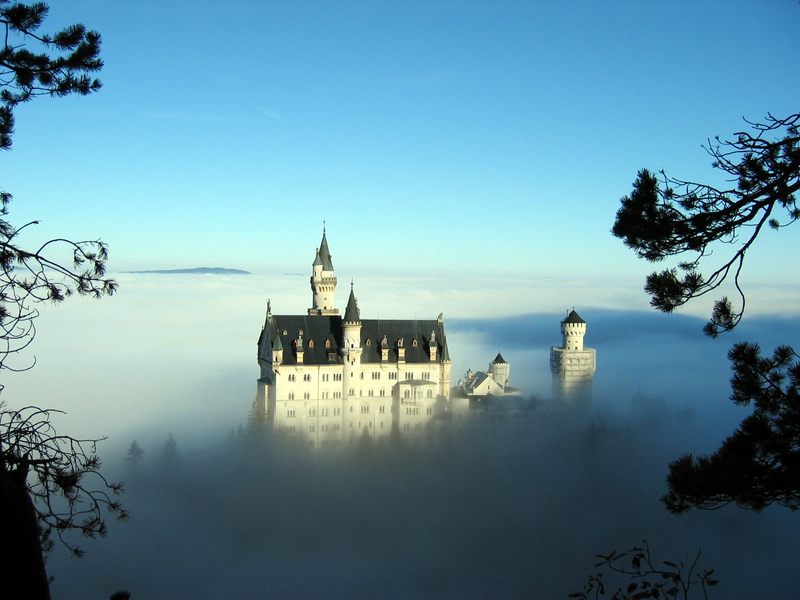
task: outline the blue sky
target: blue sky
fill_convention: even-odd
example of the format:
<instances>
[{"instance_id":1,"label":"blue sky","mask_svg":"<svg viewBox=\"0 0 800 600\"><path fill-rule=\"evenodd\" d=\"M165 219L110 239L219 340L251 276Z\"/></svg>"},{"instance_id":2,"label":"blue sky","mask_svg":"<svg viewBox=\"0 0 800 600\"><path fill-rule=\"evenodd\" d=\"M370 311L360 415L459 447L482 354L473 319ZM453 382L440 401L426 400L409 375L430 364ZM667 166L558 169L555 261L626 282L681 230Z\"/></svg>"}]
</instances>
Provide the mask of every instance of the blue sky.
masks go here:
<instances>
[{"instance_id":1,"label":"blue sky","mask_svg":"<svg viewBox=\"0 0 800 600\"><path fill-rule=\"evenodd\" d=\"M779 115L797 111L800 6L793 0L722 2L192 2L53 2L49 25L83 22L103 34L104 90L90 98L40 99L18 109L14 148L4 156L3 188L15 193L14 219L42 219L35 236L101 237L111 244L113 270L211 265L307 273L326 218L335 264L342 277L376 269L411 273L434 257L437 271L586 274L637 281L650 269L608 233L621 196L627 193L639 167L666 168L676 176L710 181L714 176L701 146L709 136L730 134L743 126L742 117L758 119L769 111ZM779 279L778 253L798 251L796 234L769 232L761 244L752 278Z\"/></svg>"}]
</instances>

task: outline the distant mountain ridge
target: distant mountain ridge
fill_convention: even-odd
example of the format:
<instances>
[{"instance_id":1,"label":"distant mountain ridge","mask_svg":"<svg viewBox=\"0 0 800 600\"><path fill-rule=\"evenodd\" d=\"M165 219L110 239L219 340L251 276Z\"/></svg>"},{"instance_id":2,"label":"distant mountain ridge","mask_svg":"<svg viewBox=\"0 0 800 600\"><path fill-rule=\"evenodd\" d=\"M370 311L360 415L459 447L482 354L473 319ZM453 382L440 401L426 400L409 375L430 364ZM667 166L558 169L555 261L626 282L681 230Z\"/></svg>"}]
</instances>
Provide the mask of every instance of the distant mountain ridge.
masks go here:
<instances>
[{"instance_id":1,"label":"distant mountain ridge","mask_svg":"<svg viewBox=\"0 0 800 600\"><path fill-rule=\"evenodd\" d=\"M213 267L195 267L197 268L179 269L169 269L147 270L128 271L125 273L138 274L204 274L227 275L247 275L252 274L248 271L237 269L233 269Z\"/></svg>"}]
</instances>

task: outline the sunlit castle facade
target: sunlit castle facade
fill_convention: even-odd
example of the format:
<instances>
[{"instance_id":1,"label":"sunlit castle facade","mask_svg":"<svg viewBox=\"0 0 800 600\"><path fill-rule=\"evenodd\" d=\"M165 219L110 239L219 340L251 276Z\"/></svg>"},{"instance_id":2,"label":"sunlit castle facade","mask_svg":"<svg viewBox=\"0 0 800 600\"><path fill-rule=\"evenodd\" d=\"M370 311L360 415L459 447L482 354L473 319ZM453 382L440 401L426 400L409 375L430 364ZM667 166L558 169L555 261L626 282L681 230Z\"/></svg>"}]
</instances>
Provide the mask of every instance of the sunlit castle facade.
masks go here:
<instances>
[{"instance_id":1,"label":"sunlit castle facade","mask_svg":"<svg viewBox=\"0 0 800 600\"><path fill-rule=\"evenodd\" d=\"M591 399L591 383L596 370L596 353L595 349L584 347L584 337L586 333L587 324L573 308L561 322L562 343L561 347L551 347L550 356L550 363L553 382L554 394L564 400L571 401L585 401Z\"/></svg>"},{"instance_id":2,"label":"sunlit castle facade","mask_svg":"<svg viewBox=\"0 0 800 600\"><path fill-rule=\"evenodd\" d=\"M352 283L344 315L340 315L335 300L337 281L325 231L313 262L311 279L312 303L306 315L274 315L268 302L265 322L258 340L258 361L260 369L255 414L276 430L301 435L316 447L330 446L365 435L377 438L393 433L409 434L423 429L433 417L446 410L450 394L451 362L441 313L436 320L362 319Z\"/></svg>"}]
</instances>

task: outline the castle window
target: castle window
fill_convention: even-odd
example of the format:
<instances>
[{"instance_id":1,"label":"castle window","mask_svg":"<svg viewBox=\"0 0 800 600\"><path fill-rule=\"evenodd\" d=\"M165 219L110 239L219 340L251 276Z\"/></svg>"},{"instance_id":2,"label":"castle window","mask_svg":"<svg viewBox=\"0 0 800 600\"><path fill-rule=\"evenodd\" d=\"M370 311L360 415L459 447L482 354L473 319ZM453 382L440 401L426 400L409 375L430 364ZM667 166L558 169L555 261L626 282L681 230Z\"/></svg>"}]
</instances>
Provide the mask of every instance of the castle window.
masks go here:
<instances>
[{"instance_id":1,"label":"castle window","mask_svg":"<svg viewBox=\"0 0 800 600\"><path fill-rule=\"evenodd\" d=\"M294 382L296 378L295 374L289 374L287 378L289 382Z\"/></svg>"},{"instance_id":2,"label":"castle window","mask_svg":"<svg viewBox=\"0 0 800 600\"><path fill-rule=\"evenodd\" d=\"M369 397L373 397L373 390L371 389L368 390L368 395Z\"/></svg>"},{"instance_id":3,"label":"castle window","mask_svg":"<svg viewBox=\"0 0 800 600\"><path fill-rule=\"evenodd\" d=\"M288 395L288 399L290 400L294 400L294 393L289 393Z\"/></svg>"},{"instance_id":4,"label":"castle window","mask_svg":"<svg viewBox=\"0 0 800 600\"><path fill-rule=\"evenodd\" d=\"M322 408L321 411L321 415L324 417L328 416L328 409L326 408Z\"/></svg>"},{"instance_id":5,"label":"castle window","mask_svg":"<svg viewBox=\"0 0 800 600\"><path fill-rule=\"evenodd\" d=\"M397 378L397 372L389 372L389 379L392 380L396 380Z\"/></svg>"},{"instance_id":6,"label":"castle window","mask_svg":"<svg viewBox=\"0 0 800 600\"><path fill-rule=\"evenodd\" d=\"M366 344L367 346L371 346L371 339L367 339Z\"/></svg>"},{"instance_id":7,"label":"castle window","mask_svg":"<svg viewBox=\"0 0 800 600\"><path fill-rule=\"evenodd\" d=\"M310 424L309 427L309 432L315 432L315 426L314 424Z\"/></svg>"},{"instance_id":8,"label":"castle window","mask_svg":"<svg viewBox=\"0 0 800 600\"><path fill-rule=\"evenodd\" d=\"M432 415L433 409L432 407L428 407L426 413L428 415Z\"/></svg>"},{"instance_id":9,"label":"castle window","mask_svg":"<svg viewBox=\"0 0 800 600\"><path fill-rule=\"evenodd\" d=\"M334 416L340 416L341 412L341 409L337 407L338 408L334 408Z\"/></svg>"},{"instance_id":10,"label":"castle window","mask_svg":"<svg viewBox=\"0 0 800 600\"><path fill-rule=\"evenodd\" d=\"M306 393L308 392L304 393L304 399L306 400L310 399L310 393Z\"/></svg>"},{"instance_id":11,"label":"castle window","mask_svg":"<svg viewBox=\"0 0 800 600\"><path fill-rule=\"evenodd\" d=\"M380 378L380 372L373 372L372 375L372 379L375 380L379 380Z\"/></svg>"},{"instance_id":12,"label":"castle window","mask_svg":"<svg viewBox=\"0 0 800 600\"><path fill-rule=\"evenodd\" d=\"M331 340L327 339L325 341L325 347L326 349L330 348L330 341Z\"/></svg>"},{"instance_id":13,"label":"castle window","mask_svg":"<svg viewBox=\"0 0 800 600\"><path fill-rule=\"evenodd\" d=\"M287 417L292 418L293 418L296 416L295 411L294 409L291 409L287 411Z\"/></svg>"},{"instance_id":14,"label":"castle window","mask_svg":"<svg viewBox=\"0 0 800 600\"><path fill-rule=\"evenodd\" d=\"M360 374L360 379L364 380L362 379L364 379L364 374L362 371Z\"/></svg>"},{"instance_id":15,"label":"castle window","mask_svg":"<svg viewBox=\"0 0 800 600\"><path fill-rule=\"evenodd\" d=\"M406 389L405 391L404 389L404 398L409 398L410 396L410 390Z\"/></svg>"},{"instance_id":16,"label":"castle window","mask_svg":"<svg viewBox=\"0 0 800 600\"><path fill-rule=\"evenodd\" d=\"M349 396L353 396L355 395L354 392L355 391L354 388L350 388L349 392Z\"/></svg>"},{"instance_id":17,"label":"castle window","mask_svg":"<svg viewBox=\"0 0 800 600\"><path fill-rule=\"evenodd\" d=\"M309 408L308 414L311 418L312 417L316 416L316 410L315 408L311 408L310 410Z\"/></svg>"},{"instance_id":18,"label":"castle window","mask_svg":"<svg viewBox=\"0 0 800 600\"><path fill-rule=\"evenodd\" d=\"M285 328L282 333L283 337L284 336L288 335L288 332Z\"/></svg>"},{"instance_id":19,"label":"castle window","mask_svg":"<svg viewBox=\"0 0 800 600\"><path fill-rule=\"evenodd\" d=\"M385 405L380 405L379 408L379 412L380 414L384 414L385 412Z\"/></svg>"},{"instance_id":20,"label":"castle window","mask_svg":"<svg viewBox=\"0 0 800 600\"><path fill-rule=\"evenodd\" d=\"M383 389L381 389L379 394L381 397L385 396L385 390Z\"/></svg>"},{"instance_id":21,"label":"castle window","mask_svg":"<svg viewBox=\"0 0 800 600\"><path fill-rule=\"evenodd\" d=\"M412 342L412 346L415 347L417 346L417 340L415 337Z\"/></svg>"},{"instance_id":22,"label":"castle window","mask_svg":"<svg viewBox=\"0 0 800 600\"><path fill-rule=\"evenodd\" d=\"M432 398L432 390L427 390L427 398Z\"/></svg>"},{"instance_id":23,"label":"castle window","mask_svg":"<svg viewBox=\"0 0 800 600\"><path fill-rule=\"evenodd\" d=\"M299 335L299 336L303 336L304 334L303 328L298 331Z\"/></svg>"},{"instance_id":24,"label":"castle window","mask_svg":"<svg viewBox=\"0 0 800 600\"><path fill-rule=\"evenodd\" d=\"M314 340L312 339L313 340L309 340L309 348L314 348Z\"/></svg>"},{"instance_id":25,"label":"castle window","mask_svg":"<svg viewBox=\"0 0 800 600\"><path fill-rule=\"evenodd\" d=\"M408 380L412 380L413 378L413 372L407 372L405 375L405 379Z\"/></svg>"},{"instance_id":26,"label":"castle window","mask_svg":"<svg viewBox=\"0 0 800 600\"><path fill-rule=\"evenodd\" d=\"M362 406L361 409L361 414L369 414L369 407L367 406Z\"/></svg>"}]
</instances>

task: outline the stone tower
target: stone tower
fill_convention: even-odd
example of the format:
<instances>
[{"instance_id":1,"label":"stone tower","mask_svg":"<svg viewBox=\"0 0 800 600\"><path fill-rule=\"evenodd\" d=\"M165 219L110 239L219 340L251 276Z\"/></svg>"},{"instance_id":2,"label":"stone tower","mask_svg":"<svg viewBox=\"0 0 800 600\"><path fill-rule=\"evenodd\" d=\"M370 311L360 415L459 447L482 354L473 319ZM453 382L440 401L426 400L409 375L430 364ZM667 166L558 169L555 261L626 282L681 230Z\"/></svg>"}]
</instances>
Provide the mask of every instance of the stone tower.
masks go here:
<instances>
[{"instance_id":1,"label":"stone tower","mask_svg":"<svg viewBox=\"0 0 800 600\"><path fill-rule=\"evenodd\" d=\"M316 253L312 268L312 275L310 279L312 294L312 307L308 309L308 315L338 315L339 311L335 306L335 293L337 282L327 241L325 228L323 228L323 234L320 246Z\"/></svg>"},{"instance_id":2,"label":"stone tower","mask_svg":"<svg viewBox=\"0 0 800 600\"><path fill-rule=\"evenodd\" d=\"M507 387L510 374L510 364L504 359L500 353L494 359L489 366L489 373L495 382L504 389Z\"/></svg>"},{"instance_id":3,"label":"stone tower","mask_svg":"<svg viewBox=\"0 0 800 600\"><path fill-rule=\"evenodd\" d=\"M584 339L587 329L587 324L573 308L561 322L562 347L551 347L550 362L554 393L559 399L574 403L586 403L591 401L591 384L596 368L596 353L594 349L584 347Z\"/></svg>"}]
</instances>

